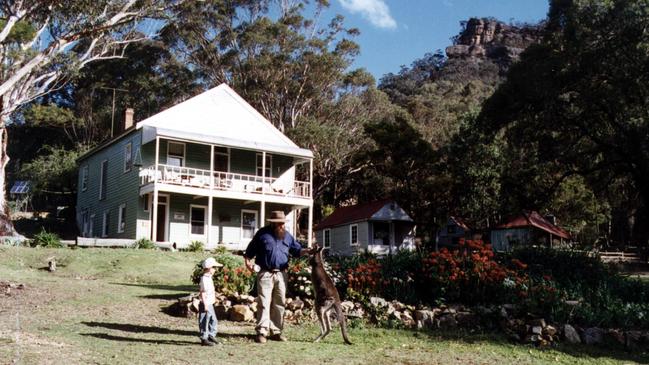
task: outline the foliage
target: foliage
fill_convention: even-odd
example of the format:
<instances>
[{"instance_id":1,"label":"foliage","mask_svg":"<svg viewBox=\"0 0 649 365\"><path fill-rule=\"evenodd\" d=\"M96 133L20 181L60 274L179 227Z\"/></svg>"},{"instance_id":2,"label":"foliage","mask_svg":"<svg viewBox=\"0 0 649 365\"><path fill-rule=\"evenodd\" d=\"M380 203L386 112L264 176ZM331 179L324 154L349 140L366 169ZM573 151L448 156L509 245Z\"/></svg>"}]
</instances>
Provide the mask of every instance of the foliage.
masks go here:
<instances>
[{"instance_id":1,"label":"foliage","mask_svg":"<svg viewBox=\"0 0 649 365\"><path fill-rule=\"evenodd\" d=\"M212 256L220 263L225 266L217 269L213 277L215 288L218 292L228 295L236 293L243 294L247 294L252 290L256 276L245 267L243 258L240 256L236 256L229 252L218 254ZM191 279L194 284L198 284L203 273L202 261L196 264Z\"/></svg>"},{"instance_id":2,"label":"foliage","mask_svg":"<svg viewBox=\"0 0 649 365\"><path fill-rule=\"evenodd\" d=\"M156 247L154 242L150 240L145 238L141 238L135 242L133 248L136 249L155 249Z\"/></svg>"},{"instance_id":3,"label":"foliage","mask_svg":"<svg viewBox=\"0 0 649 365\"><path fill-rule=\"evenodd\" d=\"M186 250L188 251L195 252L200 252L204 251L204 243L200 241L195 241L192 241Z\"/></svg>"},{"instance_id":4,"label":"foliage","mask_svg":"<svg viewBox=\"0 0 649 365\"><path fill-rule=\"evenodd\" d=\"M76 191L78 169L76 159L86 151L82 148L70 150L60 147L44 145L39 155L31 161L24 164L20 172L20 176L31 181L33 188L35 192L52 191L69 193Z\"/></svg>"},{"instance_id":5,"label":"foliage","mask_svg":"<svg viewBox=\"0 0 649 365\"><path fill-rule=\"evenodd\" d=\"M31 243L32 247L39 247L58 248L62 248L63 245L58 235L54 233L47 232L42 228L41 232L35 235Z\"/></svg>"}]
</instances>

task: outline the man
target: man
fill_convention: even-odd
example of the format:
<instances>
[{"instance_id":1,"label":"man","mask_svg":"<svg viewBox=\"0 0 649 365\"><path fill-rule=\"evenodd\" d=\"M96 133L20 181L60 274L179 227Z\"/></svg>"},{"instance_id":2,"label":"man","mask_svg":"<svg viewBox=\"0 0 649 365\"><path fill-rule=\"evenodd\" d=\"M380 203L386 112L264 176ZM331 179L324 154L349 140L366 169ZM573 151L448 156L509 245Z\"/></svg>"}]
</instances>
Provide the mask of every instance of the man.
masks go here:
<instances>
[{"instance_id":1,"label":"man","mask_svg":"<svg viewBox=\"0 0 649 365\"><path fill-rule=\"evenodd\" d=\"M256 342L265 343L267 336L276 341L286 341L286 337L282 335L285 306L285 299L288 277L287 272L289 256L298 257L310 254L311 250L303 250L300 244L285 229L286 218L283 211L272 211L269 220L270 224L258 230L249 244L244 255L246 265L249 270L256 271L254 265L258 265L257 281L258 303L257 311Z\"/></svg>"}]
</instances>

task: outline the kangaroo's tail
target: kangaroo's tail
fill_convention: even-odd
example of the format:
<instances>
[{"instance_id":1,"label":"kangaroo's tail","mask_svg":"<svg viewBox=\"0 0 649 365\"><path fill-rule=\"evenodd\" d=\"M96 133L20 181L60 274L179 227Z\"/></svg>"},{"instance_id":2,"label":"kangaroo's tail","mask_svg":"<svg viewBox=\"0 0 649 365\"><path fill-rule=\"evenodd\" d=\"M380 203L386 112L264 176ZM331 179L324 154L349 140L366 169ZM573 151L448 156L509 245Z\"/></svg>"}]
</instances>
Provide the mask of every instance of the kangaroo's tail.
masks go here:
<instances>
[{"instance_id":1,"label":"kangaroo's tail","mask_svg":"<svg viewBox=\"0 0 649 365\"><path fill-rule=\"evenodd\" d=\"M335 303L335 307L338 320L340 325L343 338L345 343L349 345L352 345L352 343L349 339L347 328L345 315L343 313L342 308L340 303Z\"/></svg>"}]
</instances>

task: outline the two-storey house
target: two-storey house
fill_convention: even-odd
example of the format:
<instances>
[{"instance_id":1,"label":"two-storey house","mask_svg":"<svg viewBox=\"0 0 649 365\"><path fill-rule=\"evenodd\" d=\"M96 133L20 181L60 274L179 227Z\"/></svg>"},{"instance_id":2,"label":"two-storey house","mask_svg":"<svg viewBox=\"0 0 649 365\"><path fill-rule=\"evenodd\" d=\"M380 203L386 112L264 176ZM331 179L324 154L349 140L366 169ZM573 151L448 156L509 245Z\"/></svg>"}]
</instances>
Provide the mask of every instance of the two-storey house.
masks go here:
<instances>
[{"instance_id":1,"label":"two-storey house","mask_svg":"<svg viewBox=\"0 0 649 365\"><path fill-rule=\"evenodd\" d=\"M295 235L298 210L307 209L309 245L312 237L312 196L313 152L297 146L229 87L223 84L133 125L132 114L127 113L124 132L80 157L77 207L78 224L82 236L131 239L147 238L155 242L175 243L180 249L194 241L202 241L208 249L221 244L230 249L243 249L273 210L283 210L287 215L287 229Z\"/></svg>"}]
</instances>

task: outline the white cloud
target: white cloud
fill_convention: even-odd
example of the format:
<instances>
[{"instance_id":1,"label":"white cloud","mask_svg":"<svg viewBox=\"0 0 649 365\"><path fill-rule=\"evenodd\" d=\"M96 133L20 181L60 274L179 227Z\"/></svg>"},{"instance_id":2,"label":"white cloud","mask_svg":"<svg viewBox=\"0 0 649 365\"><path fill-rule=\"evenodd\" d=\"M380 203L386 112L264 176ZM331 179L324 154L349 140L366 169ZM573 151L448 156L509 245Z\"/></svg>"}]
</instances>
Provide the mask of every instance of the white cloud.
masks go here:
<instances>
[{"instance_id":1,"label":"white cloud","mask_svg":"<svg viewBox=\"0 0 649 365\"><path fill-rule=\"evenodd\" d=\"M394 29L397 25L396 21L392 18L388 7L383 0L339 0L343 8L352 13L360 13L365 18L370 21L371 24L380 28Z\"/></svg>"}]
</instances>

